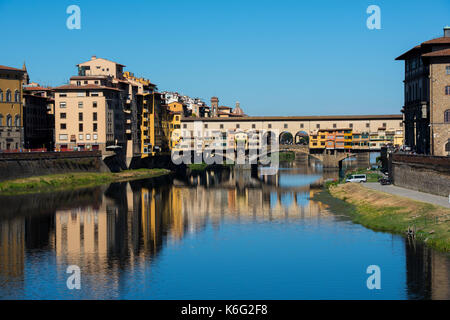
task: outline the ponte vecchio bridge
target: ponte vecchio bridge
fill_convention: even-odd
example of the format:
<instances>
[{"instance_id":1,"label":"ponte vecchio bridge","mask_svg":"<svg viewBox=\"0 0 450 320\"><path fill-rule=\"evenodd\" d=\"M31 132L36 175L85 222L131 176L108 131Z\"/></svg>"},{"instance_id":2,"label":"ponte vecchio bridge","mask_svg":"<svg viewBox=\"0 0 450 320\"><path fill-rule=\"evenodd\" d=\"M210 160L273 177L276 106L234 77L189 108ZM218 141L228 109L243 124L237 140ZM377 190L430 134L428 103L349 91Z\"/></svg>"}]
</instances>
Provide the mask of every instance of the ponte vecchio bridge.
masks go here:
<instances>
[{"instance_id":1,"label":"ponte vecchio bridge","mask_svg":"<svg viewBox=\"0 0 450 320\"><path fill-rule=\"evenodd\" d=\"M275 139L281 143L280 149L309 155L320 162L326 167L338 167L340 162L344 159L352 156L363 157L369 162L369 151L379 151L381 146L386 140L385 134L389 131L400 135L402 141L403 134L403 115L398 115L364 115L342 116L312 116L290 117L231 117L197 118L191 117L182 119L182 136L197 137L204 136L205 131L222 132L224 135L231 132L248 132L261 131L271 133L271 139ZM337 132L341 130L347 132L354 137L367 136L364 146L350 142L348 146L342 142L342 147L338 147L337 143L331 147L327 145L326 132ZM282 137L286 135L290 135L293 141L283 146ZM316 147L309 142L312 138L318 140L318 136L324 138Z\"/></svg>"}]
</instances>

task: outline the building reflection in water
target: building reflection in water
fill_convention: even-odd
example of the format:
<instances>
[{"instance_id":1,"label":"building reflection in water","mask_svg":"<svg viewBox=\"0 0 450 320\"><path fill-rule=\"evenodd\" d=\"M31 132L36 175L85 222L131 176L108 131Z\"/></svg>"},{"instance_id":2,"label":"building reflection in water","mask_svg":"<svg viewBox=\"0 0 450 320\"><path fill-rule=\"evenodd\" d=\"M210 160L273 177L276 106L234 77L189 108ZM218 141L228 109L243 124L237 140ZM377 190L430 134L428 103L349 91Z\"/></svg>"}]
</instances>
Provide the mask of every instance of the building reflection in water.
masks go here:
<instances>
[{"instance_id":1,"label":"building reflection in water","mask_svg":"<svg viewBox=\"0 0 450 320\"><path fill-rule=\"evenodd\" d=\"M14 286L7 286L9 290L18 292L23 289L24 273L27 262L27 252L34 250L47 250L55 253L59 276L65 276L65 268L69 265L81 266L84 284L107 288L112 293L120 291L124 273L149 267L168 243L175 243L182 240L186 235L201 232L209 224L217 228L225 221L235 223L270 222L276 220L303 219L320 219L330 214L322 203L309 200L318 191L310 186L324 177L310 179L317 173L300 169L287 172L281 170L276 176L254 178L248 174L236 173L231 170L209 171L184 178L139 181L112 184L106 189L97 189L70 195L53 195L53 199L43 198L33 198L32 205L46 208L42 213L30 215L29 208L18 209L12 204L15 213L0 216L0 281L14 282ZM410 298L449 299L450 295L448 286L450 265L447 257L425 247L406 243L407 290ZM304 182L294 186L286 179L294 176L295 180ZM336 173L327 173L327 177L335 177Z\"/></svg>"}]
</instances>

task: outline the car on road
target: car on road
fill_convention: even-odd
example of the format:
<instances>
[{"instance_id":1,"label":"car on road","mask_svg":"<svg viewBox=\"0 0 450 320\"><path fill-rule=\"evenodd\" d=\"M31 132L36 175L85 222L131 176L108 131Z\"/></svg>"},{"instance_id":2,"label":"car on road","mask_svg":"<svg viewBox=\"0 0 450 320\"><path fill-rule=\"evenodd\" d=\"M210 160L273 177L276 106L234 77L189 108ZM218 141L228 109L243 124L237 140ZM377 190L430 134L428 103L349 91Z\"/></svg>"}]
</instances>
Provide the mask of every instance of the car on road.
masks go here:
<instances>
[{"instance_id":1,"label":"car on road","mask_svg":"<svg viewBox=\"0 0 450 320\"><path fill-rule=\"evenodd\" d=\"M367 175L363 174L351 175L346 179L347 184L348 182L357 183L363 183L367 182Z\"/></svg>"}]
</instances>

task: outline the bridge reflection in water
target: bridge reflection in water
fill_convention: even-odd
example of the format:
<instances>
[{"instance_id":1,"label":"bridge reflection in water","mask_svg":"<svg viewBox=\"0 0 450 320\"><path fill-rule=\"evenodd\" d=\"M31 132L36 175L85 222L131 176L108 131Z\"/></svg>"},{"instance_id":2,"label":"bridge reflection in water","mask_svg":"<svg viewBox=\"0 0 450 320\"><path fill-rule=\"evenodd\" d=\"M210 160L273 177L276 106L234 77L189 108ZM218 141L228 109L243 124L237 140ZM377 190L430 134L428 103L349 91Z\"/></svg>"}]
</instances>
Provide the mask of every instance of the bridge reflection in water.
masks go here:
<instances>
[{"instance_id":1,"label":"bridge reflection in water","mask_svg":"<svg viewBox=\"0 0 450 320\"><path fill-rule=\"evenodd\" d=\"M323 174L310 168L292 168L288 170L281 169L276 175L263 182L244 172L222 171L210 171L184 178L139 181L113 184L107 187L48 195L35 195L1 199L6 205L0 216L0 297L26 297L58 298L59 292L39 291L39 283L45 283L66 282L66 265L79 265L83 271L83 286L109 288L105 291L89 291L89 298L119 298L124 286L140 292L147 284L141 282L130 285L128 274L134 271L139 272L157 262L166 245L179 243L187 236L203 232L209 224L218 229L224 221L235 223L249 223L285 221L301 219L329 219L331 214L323 204L309 199L319 190L309 187L313 181L323 179ZM408 291L409 298L450 298L450 293L447 285L450 268L449 260L423 246L406 243L406 260ZM42 266L54 265L57 271L43 271ZM328 177L336 176L337 172L329 172ZM37 289L30 293L30 287L34 284Z\"/></svg>"}]
</instances>

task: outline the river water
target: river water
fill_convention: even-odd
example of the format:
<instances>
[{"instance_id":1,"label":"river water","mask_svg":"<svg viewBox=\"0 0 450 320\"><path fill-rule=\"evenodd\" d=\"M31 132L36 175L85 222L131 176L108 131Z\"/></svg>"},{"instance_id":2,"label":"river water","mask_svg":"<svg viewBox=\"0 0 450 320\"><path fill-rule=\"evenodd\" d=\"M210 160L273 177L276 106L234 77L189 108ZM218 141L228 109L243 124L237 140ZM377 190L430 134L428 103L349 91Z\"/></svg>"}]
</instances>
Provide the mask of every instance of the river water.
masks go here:
<instances>
[{"instance_id":1,"label":"river water","mask_svg":"<svg viewBox=\"0 0 450 320\"><path fill-rule=\"evenodd\" d=\"M187 177L169 177L124 183L76 191L0 198L0 299L9 299L450 299L450 257L418 243L411 243L400 236L372 231L350 221L338 205L329 205L310 199L321 190L315 187L323 180L337 178L338 172L325 172L297 162L280 169L276 176L252 178L248 172L234 172L230 170L212 171ZM379 266L381 290L369 290L367 286L367 268L372 265ZM68 289L67 282L72 273L67 273L68 266L79 266L81 289Z\"/></svg>"}]
</instances>

